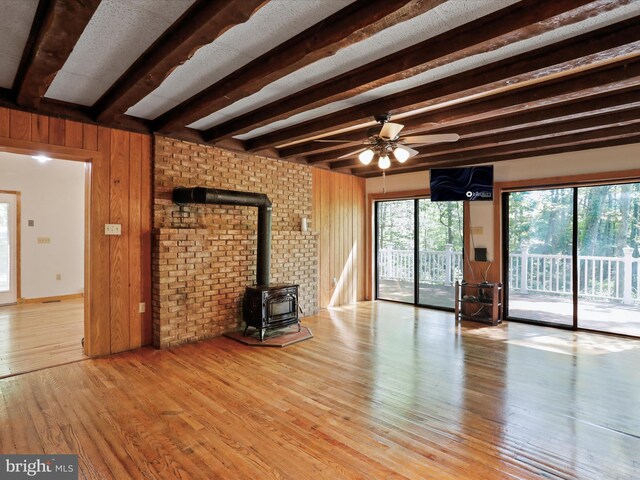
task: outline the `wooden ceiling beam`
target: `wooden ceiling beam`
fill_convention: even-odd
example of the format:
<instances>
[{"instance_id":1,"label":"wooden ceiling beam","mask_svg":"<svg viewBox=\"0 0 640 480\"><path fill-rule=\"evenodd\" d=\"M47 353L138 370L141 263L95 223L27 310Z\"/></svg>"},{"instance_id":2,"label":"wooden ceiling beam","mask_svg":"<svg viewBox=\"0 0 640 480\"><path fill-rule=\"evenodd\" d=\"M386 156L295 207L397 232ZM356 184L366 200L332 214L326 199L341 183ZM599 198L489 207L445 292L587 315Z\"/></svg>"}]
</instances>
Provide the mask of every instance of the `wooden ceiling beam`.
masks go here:
<instances>
[{"instance_id":1,"label":"wooden ceiling beam","mask_svg":"<svg viewBox=\"0 0 640 480\"><path fill-rule=\"evenodd\" d=\"M554 108L557 115L563 107L569 115L578 115L588 107L583 103L590 100L593 110L613 108L618 108L627 103L632 104L638 101L637 89L640 84L640 60L620 62L546 84L542 84L520 90L515 94L509 92L483 99L428 112L402 120L408 133L428 131L427 133L458 132L456 126L477 123L482 130L481 122L490 121L499 121L507 122L513 117L516 123L518 116L528 115L525 120L533 121L536 113L541 114L546 109ZM439 128L433 129L435 123ZM573 105L577 104L581 104L578 108Z\"/></svg>"},{"instance_id":2,"label":"wooden ceiling beam","mask_svg":"<svg viewBox=\"0 0 640 480\"><path fill-rule=\"evenodd\" d=\"M450 144L441 144L418 148L418 154L408 161L414 163L418 159L459 152L478 151L484 152L485 149L506 145L563 136L592 131L598 136L600 130L613 127L631 125L640 123L640 103L634 108L620 112L615 112L596 116L565 121L518 130L508 131L502 133L466 139ZM363 166L356 157L345 160L339 160L330 163L330 169L339 169Z\"/></svg>"},{"instance_id":3,"label":"wooden ceiling beam","mask_svg":"<svg viewBox=\"0 0 640 480\"><path fill-rule=\"evenodd\" d=\"M93 106L94 114L99 121L110 122L122 115L132 106L136 104L158 87L173 70L191 58L200 47L208 45L230 28L245 22L258 10L266 4L269 0L197 0L161 37L148 48Z\"/></svg>"},{"instance_id":4,"label":"wooden ceiling beam","mask_svg":"<svg viewBox=\"0 0 640 480\"><path fill-rule=\"evenodd\" d=\"M38 32L32 31L32 40L28 42L21 61L18 77L14 83L15 97L18 105L35 108L40 103L53 79L63 66L98 6L101 0L41 0L46 6L39 5L38 13L44 17L34 20L34 25Z\"/></svg>"},{"instance_id":5,"label":"wooden ceiling beam","mask_svg":"<svg viewBox=\"0 0 640 480\"><path fill-rule=\"evenodd\" d=\"M552 134L554 128L559 132L569 129L578 130L626 121L633 118L637 114L634 110L640 108L640 91L634 90L600 98L589 99L578 102L528 111L521 114L497 118L479 122L473 122L459 126L454 130L462 137L460 142L426 145L419 147L412 147L423 153L431 153L443 150L451 150L460 149L468 142L477 142L481 144L499 139L498 141L508 141L507 134L524 134L528 132L535 132L539 128L549 128ZM354 147L350 147L343 150L306 157L308 164L315 165L325 163L333 164L338 161L337 157L352 151ZM451 129L446 127L441 129L433 130L429 133L437 133ZM357 165L357 160L353 157L354 165Z\"/></svg>"},{"instance_id":6,"label":"wooden ceiling beam","mask_svg":"<svg viewBox=\"0 0 640 480\"><path fill-rule=\"evenodd\" d=\"M410 173L428 170L432 168L444 168L461 167L482 164L496 163L506 161L521 159L529 159L544 156L616 146L640 143L640 134L625 137L603 140L596 139L592 142L589 142L578 145L574 145L544 148L536 151L525 151L517 153L484 157L478 157L473 159L458 161L450 161L434 162L428 165L424 164L402 170L395 170L391 171L387 170L386 175L392 175ZM366 178L370 178L382 176L382 171L370 172L359 176Z\"/></svg>"},{"instance_id":7,"label":"wooden ceiling beam","mask_svg":"<svg viewBox=\"0 0 640 480\"><path fill-rule=\"evenodd\" d=\"M374 114L385 112L397 115L427 108L436 109L444 103L458 102L499 93L519 90L524 86L555 79L581 71L596 68L601 65L640 55L640 16L560 42L410 89L399 93L361 104L264 135L247 140L247 149L253 149L280 145L302 140L309 137L330 133L340 129L366 124ZM400 123L405 119L397 119Z\"/></svg>"},{"instance_id":8,"label":"wooden ceiling beam","mask_svg":"<svg viewBox=\"0 0 640 480\"><path fill-rule=\"evenodd\" d=\"M166 133L200 119L260 90L269 84L297 70L334 54L339 50L361 41L380 31L432 9L445 0L357 0L344 8L283 43L185 101L159 117L154 123L157 130Z\"/></svg>"},{"instance_id":9,"label":"wooden ceiling beam","mask_svg":"<svg viewBox=\"0 0 640 480\"><path fill-rule=\"evenodd\" d=\"M615 126L598 130L537 140L527 140L522 142L488 148L477 151L469 151L430 156L425 157L404 165L394 166L387 170L397 172L423 166L429 169L432 165L453 162L461 163L475 161L482 163L488 162L487 158L503 155L508 156L512 154L527 153L533 156L537 151L555 147L571 147L603 141L620 139L639 136L637 123L621 126ZM374 173L380 170L375 164L367 167L351 168L351 173L355 175ZM485 158L483 162L478 161Z\"/></svg>"},{"instance_id":10,"label":"wooden ceiling beam","mask_svg":"<svg viewBox=\"0 0 640 480\"><path fill-rule=\"evenodd\" d=\"M37 108L16 104L12 90L0 88L0 107L2 107L65 119L112 128L117 128L128 131L147 134L152 134L149 123L145 120L125 115L118 118L117 125L97 121L93 118L90 108L84 106L47 98L42 99ZM172 134L172 138L204 144L201 132L194 129L184 128ZM245 151L241 142L228 142L223 148L239 151Z\"/></svg>"},{"instance_id":11,"label":"wooden ceiling beam","mask_svg":"<svg viewBox=\"0 0 640 480\"><path fill-rule=\"evenodd\" d=\"M602 2L579 1L541 2L537 0L525 0L417 44L271 103L207 130L203 136L211 142L236 134L249 132L254 129L330 103L352 97L378 87L422 73L430 69L473 55L490 51L511 43L535 36L549 29L576 22L593 14L595 8L610 8Z\"/></svg>"},{"instance_id":12,"label":"wooden ceiling beam","mask_svg":"<svg viewBox=\"0 0 640 480\"><path fill-rule=\"evenodd\" d=\"M528 108L525 112L503 117L492 118L482 121L473 121L457 124L455 130L461 137L469 137L483 135L550 123L634 108L640 100L640 91L635 89L613 93L609 92L558 106L548 106L541 108ZM364 144L361 137L357 142L349 135L345 135L346 144L311 142L297 145L279 150L281 158L300 157L306 159L309 164L319 164L335 161L340 156L356 149L358 145ZM403 136L442 133L446 133L452 130L450 126L433 124L427 128L408 125L403 129ZM356 134L362 137L362 133Z\"/></svg>"}]
</instances>

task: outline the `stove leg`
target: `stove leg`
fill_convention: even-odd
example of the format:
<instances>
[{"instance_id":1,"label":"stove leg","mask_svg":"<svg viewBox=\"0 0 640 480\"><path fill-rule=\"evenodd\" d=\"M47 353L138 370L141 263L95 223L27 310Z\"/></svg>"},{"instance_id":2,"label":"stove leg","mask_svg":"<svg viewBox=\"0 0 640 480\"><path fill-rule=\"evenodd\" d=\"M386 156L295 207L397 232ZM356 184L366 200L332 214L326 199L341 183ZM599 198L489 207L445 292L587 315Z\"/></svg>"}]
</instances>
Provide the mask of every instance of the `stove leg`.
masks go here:
<instances>
[{"instance_id":1,"label":"stove leg","mask_svg":"<svg viewBox=\"0 0 640 480\"><path fill-rule=\"evenodd\" d=\"M246 325L245 329L244 330L243 336L247 337L245 336L247 336L247 331L249 327L249 325Z\"/></svg>"},{"instance_id":2,"label":"stove leg","mask_svg":"<svg viewBox=\"0 0 640 480\"><path fill-rule=\"evenodd\" d=\"M265 330L267 329L262 329L261 327L260 332L260 341L263 342L264 340Z\"/></svg>"},{"instance_id":3,"label":"stove leg","mask_svg":"<svg viewBox=\"0 0 640 480\"><path fill-rule=\"evenodd\" d=\"M299 321L297 322L298 326L298 334L301 330L301 322Z\"/></svg>"}]
</instances>

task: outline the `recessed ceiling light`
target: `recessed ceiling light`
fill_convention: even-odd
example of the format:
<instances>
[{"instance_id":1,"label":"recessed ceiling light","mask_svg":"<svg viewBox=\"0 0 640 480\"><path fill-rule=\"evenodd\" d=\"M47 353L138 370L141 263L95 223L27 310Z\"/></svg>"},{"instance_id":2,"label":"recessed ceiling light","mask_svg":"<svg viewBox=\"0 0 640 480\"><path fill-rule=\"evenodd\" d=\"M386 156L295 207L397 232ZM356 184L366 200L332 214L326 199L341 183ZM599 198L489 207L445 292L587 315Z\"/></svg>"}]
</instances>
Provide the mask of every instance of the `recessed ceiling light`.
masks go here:
<instances>
[{"instance_id":1,"label":"recessed ceiling light","mask_svg":"<svg viewBox=\"0 0 640 480\"><path fill-rule=\"evenodd\" d=\"M52 160L50 157L43 155L38 155L30 157L41 163L45 163Z\"/></svg>"}]
</instances>

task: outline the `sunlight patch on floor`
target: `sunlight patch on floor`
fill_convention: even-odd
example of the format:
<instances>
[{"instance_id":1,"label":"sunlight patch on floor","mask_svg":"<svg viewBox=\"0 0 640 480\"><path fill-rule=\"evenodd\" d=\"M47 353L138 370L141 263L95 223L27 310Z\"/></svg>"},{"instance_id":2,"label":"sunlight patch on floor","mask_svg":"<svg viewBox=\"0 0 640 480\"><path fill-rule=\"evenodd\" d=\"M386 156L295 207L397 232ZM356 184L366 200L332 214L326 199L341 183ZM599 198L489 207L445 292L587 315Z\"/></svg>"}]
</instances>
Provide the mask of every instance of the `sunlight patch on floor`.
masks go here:
<instances>
[{"instance_id":1,"label":"sunlight patch on floor","mask_svg":"<svg viewBox=\"0 0 640 480\"><path fill-rule=\"evenodd\" d=\"M551 335L537 336L521 339L507 340L505 343L569 355L600 355L638 349L640 349L640 341L630 341L627 339L618 339L601 335L582 333L578 332L570 335Z\"/></svg>"}]
</instances>

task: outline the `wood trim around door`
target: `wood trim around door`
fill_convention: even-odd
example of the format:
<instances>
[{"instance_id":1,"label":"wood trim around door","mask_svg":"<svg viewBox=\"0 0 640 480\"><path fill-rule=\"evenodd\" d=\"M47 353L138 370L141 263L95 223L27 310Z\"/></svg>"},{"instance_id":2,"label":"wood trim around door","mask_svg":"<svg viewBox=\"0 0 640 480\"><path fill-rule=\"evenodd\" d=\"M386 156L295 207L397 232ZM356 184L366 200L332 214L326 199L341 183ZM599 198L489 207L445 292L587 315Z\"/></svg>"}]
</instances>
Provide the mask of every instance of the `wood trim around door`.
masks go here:
<instances>
[{"instance_id":1,"label":"wood trim around door","mask_svg":"<svg viewBox=\"0 0 640 480\"><path fill-rule=\"evenodd\" d=\"M4 190L0 190L0 194L8 194L16 196L16 294L17 302L19 303L21 299L21 191Z\"/></svg>"},{"instance_id":2,"label":"wood trim around door","mask_svg":"<svg viewBox=\"0 0 640 480\"><path fill-rule=\"evenodd\" d=\"M28 156L37 155L45 155L54 159L78 161L91 165L95 161L102 158L102 152L70 147L39 143L30 141L5 138L0 138L0 151ZM91 322L91 293L90 276L86 273L91 271L90 223L85 213L84 237L85 248L84 257L85 267L84 290L84 354L93 357L90 342L93 326ZM85 212L90 212L92 205L90 194L86 191L90 182L90 169L87 169L87 183L85 187ZM22 297L18 289L18 300ZM21 284L19 278L17 286Z\"/></svg>"}]
</instances>

